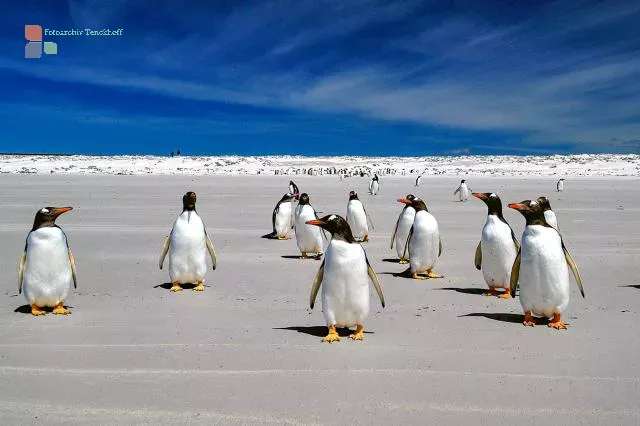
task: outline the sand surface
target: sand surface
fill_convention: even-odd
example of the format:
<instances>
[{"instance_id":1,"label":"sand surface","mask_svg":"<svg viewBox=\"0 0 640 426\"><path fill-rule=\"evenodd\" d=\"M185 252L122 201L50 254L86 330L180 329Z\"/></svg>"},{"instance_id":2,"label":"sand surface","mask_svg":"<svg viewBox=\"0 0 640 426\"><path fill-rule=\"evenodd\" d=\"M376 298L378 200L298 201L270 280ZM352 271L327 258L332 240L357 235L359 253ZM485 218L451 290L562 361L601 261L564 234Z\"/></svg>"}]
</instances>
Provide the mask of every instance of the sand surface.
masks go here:
<instances>
[{"instance_id":1,"label":"sand surface","mask_svg":"<svg viewBox=\"0 0 640 426\"><path fill-rule=\"evenodd\" d=\"M89 176L3 175L0 182L2 204L0 270L4 272L0 300L0 417L2 423L93 424L287 424L638 424L640 420L640 282L637 271L640 260L640 186L634 178L585 178L568 180L565 193L555 193L555 179L470 178L472 190L498 192L505 203L547 195L556 212L567 245L581 270L587 298L582 299L572 281L572 300L566 316L569 330L559 332L544 326L523 328L520 301L483 297L484 282L472 259L486 215L485 205L475 198L465 203L452 202L458 178L425 178L419 190L413 187L414 177L382 179L379 196L366 195L368 179L354 178L340 182L336 177L300 177L295 180L319 212L345 214L348 190L357 189L376 226L366 249L384 289L388 308L381 309L372 288L372 309L364 342L320 343L326 331L320 304L312 311L307 308L310 287L320 262L299 260L295 240L277 241L259 238L271 230L271 209L286 190L289 177ZM33 317L25 312L26 299L17 293L17 265L36 210L47 205L76 207L57 221L67 233L76 258L80 286L68 302L72 315ZM167 273L157 268L162 243L181 207L181 196L189 189L198 193L198 210L207 225L218 252L218 270L209 272L206 292L169 293ZM410 191L424 197L440 225L445 250L435 271L447 275L442 280L416 281L392 275L405 268L388 260L396 256L389 248L390 235L401 207L395 200ZM525 221L517 212L506 209L505 216L520 236Z\"/></svg>"}]
</instances>

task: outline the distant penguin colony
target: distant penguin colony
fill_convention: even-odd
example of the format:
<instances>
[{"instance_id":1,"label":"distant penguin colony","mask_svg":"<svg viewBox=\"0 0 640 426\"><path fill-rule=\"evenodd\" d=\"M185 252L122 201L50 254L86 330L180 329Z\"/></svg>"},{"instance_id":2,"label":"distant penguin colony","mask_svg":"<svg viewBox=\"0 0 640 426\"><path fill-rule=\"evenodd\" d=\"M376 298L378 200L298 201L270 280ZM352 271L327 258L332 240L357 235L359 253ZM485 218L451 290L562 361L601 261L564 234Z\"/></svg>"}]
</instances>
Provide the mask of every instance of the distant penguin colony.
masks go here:
<instances>
[{"instance_id":1,"label":"distant penguin colony","mask_svg":"<svg viewBox=\"0 0 640 426\"><path fill-rule=\"evenodd\" d=\"M466 201L470 194L482 201L486 207L486 216L475 250L474 265L480 271L488 289L483 295L499 297L507 301L518 296L524 315L523 324L530 327L537 324L536 317L548 318L548 326L559 330L567 328L562 318L570 299L570 271L583 297L585 293L577 265L565 245L556 216L546 196L507 205L517 211L526 219L520 242L503 214L502 201L496 192L472 193L463 178L454 193L457 201ZM363 340L364 324L370 310L370 283L375 290L383 308L386 304L381 285L362 243L369 241L370 232L374 230L370 216L355 190L349 192L345 218L333 213L320 218L313 206L308 192L301 193L294 181L289 181L288 192L281 197L271 214L272 232L264 237L281 240L289 239L293 229L300 258L322 260L312 285L309 304L311 310L321 289L322 311L328 331L322 342L340 342L339 328L355 328L348 336L354 340ZM55 222L62 214L71 211L73 207L44 207L36 212L33 226L28 234L18 270L18 291L24 295L34 316L43 316L50 310L53 314L66 315L71 313L65 303L77 283L75 262L65 233ZM164 242L159 261L161 271L168 256L168 273L172 292L182 291L185 285L192 284L195 291L205 291L208 255L213 271L218 267L215 248L202 218L196 210L197 193L190 191L182 196L182 209ZM438 220L428 209L425 200L410 193L396 201L403 204L391 235L390 250L395 249L399 264L408 264L407 270L398 274L421 280L445 277L435 271L444 249ZM379 177L375 173L369 184L369 193L376 195L379 189ZM557 191L563 191L563 178L557 182ZM415 179L415 188L420 186L421 175ZM467 259L470 268L471 251L470 247Z\"/></svg>"}]
</instances>

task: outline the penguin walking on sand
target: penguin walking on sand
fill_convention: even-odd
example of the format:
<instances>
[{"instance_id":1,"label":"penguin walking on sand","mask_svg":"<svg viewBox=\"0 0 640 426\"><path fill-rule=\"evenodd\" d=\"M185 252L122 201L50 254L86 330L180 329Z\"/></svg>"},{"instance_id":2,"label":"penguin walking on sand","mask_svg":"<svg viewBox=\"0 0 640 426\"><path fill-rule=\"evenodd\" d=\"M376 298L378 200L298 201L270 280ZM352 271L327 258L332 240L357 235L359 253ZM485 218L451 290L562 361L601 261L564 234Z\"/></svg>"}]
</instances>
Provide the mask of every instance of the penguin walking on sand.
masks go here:
<instances>
[{"instance_id":1,"label":"penguin walking on sand","mask_svg":"<svg viewBox=\"0 0 640 426\"><path fill-rule=\"evenodd\" d=\"M356 192L351 190L349 194L349 199L347 207L347 211L346 220L357 242L367 242L369 238L368 236L369 232L369 222L373 231L373 224L361 201L360 201Z\"/></svg>"},{"instance_id":2,"label":"penguin walking on sand","mask_svg":"<svg viewBox=\"0 0 640 426\"><path fill-rule=\"evenodd\" d=\"M462 179L459 186L458 187L454 192L454 196L457 196L457 201L467 201L471 192L471 191L468 187L465 180L463 179Z\"/></svg>"},{"instance_id":3,"label":"penguin walking on sand","mask_svg":"<svg viewBox=\"0 0 640 426\"><path fill-rule=\"evenodd\" d=\"M557 186L557 191L559 192L563 192L564 190L564 183L565 179L564 178L560 178L562 179L559 179L556 186Z\"/></svg>"},{"instance_id":4,"label":"penguin walking on sand","mask_svg":"<svg viewBox=\"0 0 640 426\"><path fill-rule=\"evenodd\" d=\"M373 195L377 195L379 188L379 178L377 174L374 174L374 176L371 180L369 186L369 193Z\"/></svg>"},{"instance_id":5,"label":"penguin walking on sand","mask_svg":"<svg viewBox=\"0 0 640 426\"><path fill-rule=\"evenodd\" d=\"M414 187L415 185L415 187L419 187L422 179L422 175L420 175L416 178L415 183Z\"/></svg>"},{"instance_id":6,"label":"penguin walking on sand","mask_svg":"<svg viewBox=\"0 0 640 426\"><path fill-rule=\"evenodd\" d=\"M27 237L23 254L19 266L19 294L24 290L24 294L31 307L31 313L35 316L45 315L44 307L53 307L52 313L63 315L72 313L63 305L72 288L77 288L77 279L74 259L65 233L54 221L62 214L72 210L72 207L44 207L36 213L33 226Z\"/></svg>"},{"instance_id":7,"label":"penguin walking on sand","mask_svg":"<svg viewBox=\"0 0 640 426\"><path fill-rule=\"evenodd\" d=\"M348 337L354 340L363 340L364 327L363 322L369 312L370 299L369 290L369 280L373 283L384 309L385 305L384 297L380 283L367 258L366 252L361 244L357 243L346 220L337 215L328 215L320 219L311 220L306 224L318 226L331 233L332 239L325 253L324 259L314 280L310 296L310 308L313 309L318 291L322 284L322 309L328 329L328 334L322 339L325 343L341 340L335 327L356 327L355 332Z\"/></svg>"},{"instance_id":8,"label":"penguin walking on sand","mask_svg":"<svg viewBox=\"0 0 640 426\"><path fill-rule=\"evenodd\" d=\"M324 238L326 238L322 229L316 226L306 224L307 221L318 219L317 213L310 204L310 200L307 193L301 193L299 203L295 210L295 234L298 247L301 253L301 258L305 259L309 258L308 254L313 253L318 261L322 257L324 249Z\"/></svg>"},{"instance_id":9,"label":"penguin walking on sand","mask_svg":"<svg viewBox=\"0 0 640 426\"><path fill-rule=\"evenodd\" d=\"M399 263L404 264L408 263L407 259L405 256L405 245L412 227L416 213L416 211L411 204L416 197L412 194L408 194L405 199L397 200L400 202L405 204L397 220L395 228L391 238L391 245L390 247L392 250L395 242L397 255L400 260Z\"/></svg>"},{"instance_id":10,"label":"penguin walking on sand","mask_svg":"<svg viewBox=\"0 0 640 426\"><path fill-rule=\"evenodd\" d=\"M272 227L273 229L272 236L280 240L285 240L289 239L289 231L294 227L295 213L295 209L293 205L299 195L296 193L287 193L282 197L275 207L272 213Z\"/></svg>"},{"instance_id":11,"label":"penguin walking on sand","mask_svg":"<svg viewBox=\"0 0 640 426\"><path fill-rule=\"evenodd\" d=\"M170 235L165 240L158 267L162 270L165 257L169 252L169 274L172 285L170 291L175 292L183 290L180 284L195 283L194 291L204 291L205 278L207 266L206 257L206 251L210 255L213 271L217 266L217 260L214 247L202 220L196 211L196 192L187 192L183 197L183 211L174 222Z\"/></svg>"},{"instance_id":12,"label":"penguin walking on sand","mask_svg":"<svg viewBox=\"0 0 640 426\"><path fill-rule=\"evenodd\" d=\"M412 278L416 279L437 278L443 278L443 276L434 273L433 269L442 252L442 244L437 221L434 216L429 213L423 200L419 198L415 198L410 203L416 212L413 224L409 233L405 246L404 257L409 259L410 266L404 273L411 273ZM399 200L407 204L410 200Z\"/></svg>"},{"instance_id":13,"label":"penguin walking on sand","mask_svg":"<svg viewBox=\"0 0 640 426\"><path fill-rule=\"evenodd\" d=\"M289 186L289 193L292 194L299 194L299 190L297 185L291 180L290 179Z\"/></svg>"},{"instance_id":14,"label":"penguin walking on sand","mask_svg":"<svg viewBox=\"0 0 640 426\"><path fill-rule=\"evenodd\" d=\"M561 234L546 222L543 210L537 201L526 200L519 203L513 203L508 206L518 211L526 218L526 224L522 238L522 245L514 262L511 275L510 284L511 296L515 297L516 287L520 286L519 298L524 312L524 318L523 325L528 326L535 326L534 316L552 318L548 326L558 329L567 329L561 318L561 314L568 306L570 298L570 288L569 269L571 269L582 296L585 296L581 278L576 264L564 244Z\"/></svg>"},{"instance_id":15,"label":"penguin walking on sand","mask_svg":"<svg viewBox=\"0 0 640 426\"><path fill-rule=\"evenodd\" d=\"M547 223L555 229L560 231L555 213L551 208L549 200L546 197L542 196L537 199L537 200L544 214L545 219Z\"/></svg>"},{"instance_id":16,"label":"penguin walking on sand","mask_svg":"<svg viewBox=\"0 0 640 426\"><path fill-rule=\"evenodd\" d=\"M501 298L511 298L510 283L511 270L520 246L512 229L503 216L501 199L494 193L473 193L472 195L486 203L488 210L488 215L475 254L475 265L477 269L482 271L484 279L490 290L484 296L497 296ZM502 293L497 293L496 288L505 289Z\"/></svg>"}]
</instances>

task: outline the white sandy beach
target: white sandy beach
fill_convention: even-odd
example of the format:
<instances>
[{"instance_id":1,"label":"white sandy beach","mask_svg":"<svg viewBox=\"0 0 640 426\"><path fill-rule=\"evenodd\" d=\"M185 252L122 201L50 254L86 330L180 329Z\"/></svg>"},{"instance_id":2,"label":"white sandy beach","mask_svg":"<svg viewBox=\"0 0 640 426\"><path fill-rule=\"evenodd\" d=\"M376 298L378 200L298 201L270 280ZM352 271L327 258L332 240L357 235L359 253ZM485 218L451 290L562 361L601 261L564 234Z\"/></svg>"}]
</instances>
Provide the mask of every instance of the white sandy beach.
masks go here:
<instances>
[{"instance_id":1,"label":"white sandy beach","mask_svg":"<svg viewBox=\"0 0 640 426\"><path fill-rule=\"evenodd\" d=\"M319 212L345 214L348 190L357 189L376 226L365 248L382 284L388 305L382 310L372 289L372 308L363 342L320 343L326 331L320 305L308 310L309 289L320 262L299 260L295 240L277 241L259 238L271 230L271 210L285 191L293 170L310 167L296 158L242 160L216 167L215 159L124 157L108 161L95 157L5 157L0 158L0 192L2 200L0 271L4 271L0 301L0 414L3 424L374 424L559 424L638 424L640 420L640 281L636 270L640 262L639 156L540 157L539 163L523 160L486 164L470 158L446 158L428 163L379 160L379 168L406 169L407 176L383 177L378 197L367 195L368 178L339 179L334 176L299 176L294 180ZM524 328L518 299L504 300L480 296L486 286L472 263L487 208L478 199L456 204L451 196L460 178L459 167L473 175L467 178L473 191L496 191L506 203L548 195L568 246L580 268L587 296L582 300L572 280L572 299L566 317L568 330L558 332L543 325ZM37 208L50 205L75 207L57 221L67 234L78 267L79 289L69 301L71 316L32 317L25 309L26 299L17 293L17 265ZM163 239L181 208L181 197L188 189L198 192L198 210L208 227L218 252L218 270L209 272L206 292L169 293L166 274L157 265ZM445 251L435 271L446 275L442 280L415 281L393 275L405 269L396 263L388 242L401 205L395 201L409 192L422 196L439 222ZM372 167L378 160L330 159L331 167ZM421 167L446 176L426 176L418 189L408 171ZM505 208L505 216L519 236L525 222L517 212ZM583 177L567 181L565 193L554 192L557 175ZM274 174L276 169L288 171L288 176L222 176L226 174ZM120 176L116 174L147 174L155 176Z\"/></svg>"}]
</instances>

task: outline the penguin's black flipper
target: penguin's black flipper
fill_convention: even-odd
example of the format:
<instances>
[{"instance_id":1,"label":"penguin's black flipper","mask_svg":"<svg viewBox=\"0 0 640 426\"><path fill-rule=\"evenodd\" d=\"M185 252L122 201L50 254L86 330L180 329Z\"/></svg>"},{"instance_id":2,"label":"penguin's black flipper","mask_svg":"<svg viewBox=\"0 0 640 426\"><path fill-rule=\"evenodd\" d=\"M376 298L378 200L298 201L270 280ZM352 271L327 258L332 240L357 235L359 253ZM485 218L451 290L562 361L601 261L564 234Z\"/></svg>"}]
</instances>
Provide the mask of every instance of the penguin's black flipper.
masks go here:
<instances>
[{"instance_id":1,"label":"penguin's black flipper","mask_svg":"<svg viewBox=\"0 0 640 426\"><path fill-rule=\"evenodd\" d=\"M403 253L403 257L406 259L408 258L407 255L409 244L413 234L413 225L411 228L406 242L405 245Z\"/></svg>"},{"instance_id":2,"label":"penguin's black flipper","mask_svg":"<svg viewBox=\"0 0 640 426\"><path fill-rule=\"evenodd\" d=\"M510 280L510 288L511 298L515 298L516 291L518 283L520 270L521 260L521 250L518 250L518 253L514 261L512 268Z\"/></svg>"},{"instance_id":3,"label":"penguin's black flipper","mask_svg":"<svg viewBox=\"0 0 640 426\"><path fill-rule=\"evenodd\" d=\"M21 294L22 290L22 286L24 274L24 270L26 262L26 247L24 251L20 261L19 268L19 274L18 278L19 282L19 294Z\"/></svg>"},{"instance_id":4,"label":"penguin's black flipper","mask_svg":"<svg viewBox=\"0 0 640 426\"><path fill-rule=\"evenodd\" d=\"M163 263L170 246L170 235L165 237L165 240L163 248L161 254L159 262L159 267L161 271L163 267Z\"/></svg>"},{"instance_id":5,"label":"penguin's black flipper","mask_svg":"<svg viewBox=\"0 0 640 426\"><path fill-rule=\"evenodd\" d=\"M438 257L440 257L442 253L443 249L443 246L442 241L440 235L439 238L439 250Z\"/></svg>"},{"instance_id":6,"label":"penguin's black flipper","mask_svg":"<svg viewBox=\"0 0 640 426\"><path fill-rule=\"evenodd\" d=\"M217 258L215 250L212 242L209 236L205 231L206 246L211 258L212 264L212 269L216 271L217 265Z\"/></svg>"},{"instance_id":7,"label":"penguin's black flipper","mask_svg":"<svg viewBox=\"0 0 640 426\"><path fill-rule=\"evenodd\" d=\"M391 238L391 243L390 248L393 249L395 238L398 229L400 218L402 217L402 213L401 213L398 218L393 232ZM404 208L403 211L404 213Z\"/></svg>"},{"instance_id":8,"label":"penguin's black flipper","mask_svg":"<svg viewBox=\"0 0 640 426\"><path fill-rule=\"evenodd\" d=\"M580 274L577 265L562 241L562 247L567 263L573 274L582 296L584 299L585 295Z\"/></svg>"},{"instance_id":9,"label":"penguin's black flipper","mask_svg":"<svg viewBox=\"0 0 640 426\"><path fill-rule=\"evenodd\" d=\"M481 246L481 242L479 242L476 249L474 262L475 260L475 265L476 269L481 270L482 256Z\"/></svg>"},{"instance_id":10,"label":"penguin's black flipper","mask_svg":"<svg viewBox=\"0 0 640 426\"><path fill-rule=\"evenodd\" d=\"M77 288L77 276L75 262L73 255L70 248L68 248L68 255L72 272L72 276L74 285L74 288Z\"/></svg>"},{"instance_id":11,"label":"penguin's black flipper","mask_svg":"<svg viewBox=\"0 0 640 426\"><path fill-rule=\"evenodd\" d=\"M324 275L324 271L325 261L323 260L321 265L317 273L312 286L310 297L310 309L313 309L317 295L318 291L320 288Z\"/></svg>"},{"instance_id":12,"label":"penguin's black flipper","mask_svg":"<svg viewBox=\"0 0 640 426\"><path fill-rule=\"evenodd\" d=\"M367 271L368 275L372 282L380 299L382 307L384 308L386 304L385 303L383 292L378 278L371 266L369 262L365 251L365 258L367 265ZM364 252L364 247L363 250Z\"/></svg>"}]
</instances>

